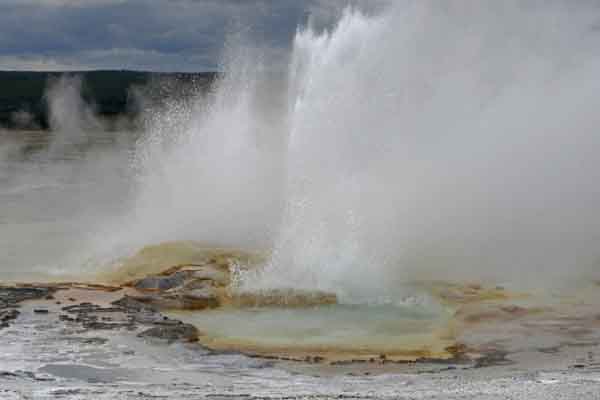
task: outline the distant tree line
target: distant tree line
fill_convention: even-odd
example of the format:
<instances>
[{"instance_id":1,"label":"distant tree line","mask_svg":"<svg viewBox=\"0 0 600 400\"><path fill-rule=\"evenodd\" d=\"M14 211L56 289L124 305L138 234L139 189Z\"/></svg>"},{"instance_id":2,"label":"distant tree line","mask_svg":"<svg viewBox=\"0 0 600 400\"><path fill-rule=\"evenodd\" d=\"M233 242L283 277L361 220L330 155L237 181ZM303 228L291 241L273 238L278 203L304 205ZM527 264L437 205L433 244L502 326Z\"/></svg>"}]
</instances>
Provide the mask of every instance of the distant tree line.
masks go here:
<instances>
[{"instance_id":1,"label":"distant tree line","mask_svg":"<svg viewBox=\"0 0 600 400\"><path fill-rule=\"evenodd\" d=\"M51 72L30 72L0 71L0 128L15 129L49 129L48 110L48 100L45 95L49 83L65 75L78 75L82 80L81 97L87 103L93 106L96 114L107 119L123 117L133 119L138 112L139 103L136 96L143 95L145 101L155 101L160 102L172 97L190 96L197 92L208 89L217 76L215 72L195 73L158 73L127 71Z\"/></svg>"}]
</instances>

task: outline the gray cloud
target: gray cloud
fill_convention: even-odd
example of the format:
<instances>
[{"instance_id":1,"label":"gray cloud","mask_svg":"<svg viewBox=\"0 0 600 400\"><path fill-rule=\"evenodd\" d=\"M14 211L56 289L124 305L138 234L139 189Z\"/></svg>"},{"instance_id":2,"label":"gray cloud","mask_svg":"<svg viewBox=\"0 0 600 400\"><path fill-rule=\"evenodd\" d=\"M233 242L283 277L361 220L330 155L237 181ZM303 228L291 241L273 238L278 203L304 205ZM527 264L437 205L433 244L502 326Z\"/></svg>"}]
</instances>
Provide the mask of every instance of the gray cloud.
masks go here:
<instances>
[{"instance_id":1,"label":"gray cloud","mask_svg":"<svg viewBox=\"0 0 600 400\"><path fill-rule=\"evenodd\" d=\"M331 23L344 6L357 3L361 0L168 0L161 1L145 0L0 0L0 69L31 69L38 70L85 69L134 69L168 71L196 71L218 69L219 55L229 34L243 32L247 39L276 51L288 48L298 25L305 22L310 18L321 27ZM373 0L365 4L379 3L383 0Z\"/></svg>"}]
</instances>

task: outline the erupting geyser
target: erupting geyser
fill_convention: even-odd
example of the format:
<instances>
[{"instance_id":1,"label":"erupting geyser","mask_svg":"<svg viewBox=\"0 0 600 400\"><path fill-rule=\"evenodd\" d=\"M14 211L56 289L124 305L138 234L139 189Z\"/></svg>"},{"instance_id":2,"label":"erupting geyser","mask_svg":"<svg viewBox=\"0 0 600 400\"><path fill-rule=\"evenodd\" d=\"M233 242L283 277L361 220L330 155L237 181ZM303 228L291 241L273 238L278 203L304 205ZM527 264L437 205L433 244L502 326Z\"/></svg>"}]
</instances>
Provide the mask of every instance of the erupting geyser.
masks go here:
<instances>
[{"instance_id":1,"label":"erupting geyser","mask_svg":"<svg viewBox=\"0 0 600 400\"><path fill-rule=\"evenodd\" d=\"M182 64L187 70L211 53L171 61L167 54L186 54L187 35L209 35L197 44L208 47L220 33L211 12L285 24L305 11L309 17L284 39L277 35L283 25L245 27L227 37L218 72L188 74L121 71L70 73L2 72L0 79L9 88L0 97L0 122L12 128L0 132L0 393L16 399L25 396L123 398L153 397L312 398L598 398L600 378L600 2L563 0L385 0L201 2L191 1L164 2L114 1L84 7L73 1L45 1L49 5L24 7L76 18L71 34L95 19L84 10L110 16L130 12L140 16L142 38L130 38L120 18L109 26L115 35L100 45L116 46L119 39L144 48L88 49L55 50L58 59L96 63L122 53L129 63L159 60L152 70ZM35 54L13 52L18 63L35 63ZM278 38L262 47L250 37ZM39 101L46 80L45 109ZM16 0L2 10L21 9Z\"/></svg>"},{"instance_id":2,"label":"erupting geyser","mask_svg":"<svg viewBox=\"0 0 600 400\"><path fill-rule=\"evenodd\" d=\"M270 59L267 52L231 43L223 60L224 74L208 95L151 112L146 133L137 146L137 196L126 219L121 216L92 237L93 247L134 249L149 244L175 240L195 240L211 245L258 248L271 254L263 269L242 275L241 289L288 288L334 291L343 302L384 302L402 299L404 282L423 279L456 279L531 282L542 277L550 281L570 275L577 278L598 270L600 227L600 157L597 151L600 144L600 79L600 12L590 4L562 1L441 3L436 1L394 2L376 11L348 8L330 31L304 26L297 31L289 57Z\"/></svg>"},{"instance_id":3,"label":"erupting geyser","mask_svg":"<svg viewBox=\"0 0 600 400\"><path fill-rule=\"evenodd\" d=\"M309 28L296 35L289 73L288 144L286 162L286 210L270 263L258 284L303 286L335 291L343 298L372 300L393 295L401 282L417 278L491 279L502 282L580 273L599 267L600 219L598 215L600 156L595 150L600 143L599 118L594 110L600 104L598 12L558 2L441 4L437 2L401 2L375 18L347 10L333 31L318 34Z\"/></svg>"}]
</instances>

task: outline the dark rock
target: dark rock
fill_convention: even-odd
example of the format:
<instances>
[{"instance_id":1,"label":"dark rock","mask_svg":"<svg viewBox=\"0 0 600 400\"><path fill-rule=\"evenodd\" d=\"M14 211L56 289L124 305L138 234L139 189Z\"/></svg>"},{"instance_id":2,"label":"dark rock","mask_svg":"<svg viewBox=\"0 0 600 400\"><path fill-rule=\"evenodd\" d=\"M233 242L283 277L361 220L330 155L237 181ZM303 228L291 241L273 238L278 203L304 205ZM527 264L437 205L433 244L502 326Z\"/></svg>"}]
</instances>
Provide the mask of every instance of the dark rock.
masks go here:
<instances>
[{"instance_id":1,"label":"dark rock","mask_svg":"<svg viewBox=\"0 0 600 400\"><path fill-rule=\"evenodd\" d=\"M305 357L304 361L308 363L320 363L324 361L325 359L324 357L318 356L311 356L309 355Z\"/></svg>"},{"instance_id":2,"label":"dark rock","mask_svg":"<svg viewBox=\"0 0 600 400\"><path fill-rule=\"evenodd\" d=\"M134 296L127 296L112 304L136 310L149 309L154 312L159 309L191 309L196 310L208 308L214 308L220 306L220 299L218 293L218 289L214 287L210 281L194 281L190 282L186 282L184 286L173 288L169 290L149 292ZM194 283L190 289L187 283Z\"/></svg>"},{"instance_id":3,"label":"dark rock","mask_svg":"<svg viewBox=\"0 0 600 400\"><path fill-rule=\"evenodd\" d=\"M482 357L476 360L474 366L476 368L480 368L492 366L504 365L508 365L513 364L513 361L506 358L508 354L506 351L495 350L486 354Z\"/></svg>"},{"instance_id":4,"label":"dark rock","mask_svg":"<svg viewBox=\"0 0 600 400\"><path fill-rule=\"evenodd\" d=\"M152 276L144 278L140 280L134 285L136 289L143 290L159 290L161 291L171 289L183 285L187 274L183 272L177 272L172 275L166 276Z\"/></svg>"},{"instance_id":5,"label":"dark rock","mask_svg":"<svg viewBox=\"0 0 600 400\"><path fill-rule=\"evenodd\" d=\"M9 326L9 322L15 320L20 314L21 313L17 310L13 309L10 309L6 310L0 310L0 329L5 328Z\"/></svg>"},{"instance_id":6,"label":"dark rock","mask_svg":"<svg viewBox=\"0 0 600 400\"><path fill-rule=\"evenodd\" d=\"M143 312L141 311L150 312L156 312L157 310L156 308L150 305L137 300L129 296L124 296L124 297L111 303L111 304L122 308L128 312Z\"/></svg>"},{"instance_id":7,"label":"dark rock","mask_svg":"<svg viewBox=\"0 0 600 400\"><path fill-rule=\"evenodd\" d=\"M0 287L0 304L4 305L4 307L9 306L15 305L23 301L30 300L38 299L42 299L52 294L54 290L50 288L40 287Z\"/></svg>"},{"instance_id":8,"label":"dark rock","mask_svg":"<svg viewBox=\"0 0 600 400\"><path fill-rule=\"evenodd\" d=\"M135 312L137 313L130 314L130 318L137 323L145 325L152 325L157 324L162 322L164 317L160 313L140 312Z\"/></svg>"},{"instance_id":9,"label":"dark rock","mask_svg":"<svg viewBox=\"0 0 600 400\"><path fill-rule=\"evenodd\" d=\"M59 320L64 321L71 322L75 322L75 319L67 315L63 314L62 313L59 317Z\"/></svg>"},{"instance_id":10,"label":"dark rock","mask_svg":"<svg viewBox=\"0 0 600 400\"><path fill-rule=\"evenodd\" d=\"M122 312L126 311L122 308L118 307L108 307L104 308L98 305L90 303L80 303L82 304L67 306L62 308L62 310L71 313L103 313Z\"/></svg>"},{"instance_id":11,"label":"dark rock","mask_svg":"<svg viewBox=\"0 0 600 400\"><path fill-rule=\"evenodd\" d=\"M539 348L536 350L542 353L551 354L559 353L561 351L561 347L562 346L559 345L555 346Z\"/></svg>"},{"instance_id":12,"label":"dark rock","mask_svg":"<svg viewBox=\"0 0 600 400\"><path fill-rule=\"evenodd\" d=\"M179 309L183 308L183 304L181 300L177 294L168 293L162 294L157 293L148 294L134 297L134 300L151 307L155 309Z\"/></svg>"},{"instance_id":13,"label":"dark rock","mask_svg":"<svg viewBox=\"0 0 600 400\"><path fill-rule=\"evenodd\" d=\"M88 302L84 302L79 304L63 307L62 310L72 314L76 314L76 318L72 318L63 314L59 316L59 320L73 322L82 324L85 329L94 330L108 330L124 328L131 329L135 329L134 322L131 317L124 319L122 317L102 316L96 315L104 313L122 313L127 314L127 309L120 307L103 307Z\"/></svg>"},{"instance_id":14,"label":"dark rock","mask_svg":"<svg viewBox=\"0 0 600 400\"><path fill-rule=\"evenodd\" d=\"M91 312L95 310L97 308L99 308L99 306L89 305L82 303L81 304L62 307L62 310L71 313L78 313Z\"/></svg>"},{"instance_id":15,"label":"dark rock","mask_svg":"<svg viewBox=\"0 0 600 400\"><path fill-rule=\"evenodd\" d=\"M33 372L29 371L24 371L19 370L12 372L4 371L0 371L0 377L18 378L22 378L30 380L39 381L54 381L54 378L52 378L37 376Z\"/></svg>"},{"instance_id":16,"label":"dark rock","mask_svg":"<svg viewBox=\"0 0 600 400\"><path fill-rule=\"evenodd\" d=\"M107 343L109 339L98 337L66 337L68 338L64 339L70 343L86 344L91 345L103 345Z\"/></svg>"},{"instance_id":17,"label":"dark rock","mask_svg":"<svg viewBox=\"0 0 600 400\"><path fill-rule=\"evenodd\" d=\"M183 324L183 322L178 320L170 319L167 318L163 319L162 318L153 322L154 325L165 326L179 325Z\"/></svg>"},{"instance_id":18,"label":"dark rock","mask_svg":"<svg viewBox=\"0 0 600 400\"><path fill-rule=\"evenodd\" d=\"M34 313L41 314L48 314L49 312L49 310L45 309L34 309Z\"/></svg>"},{"instance_id":19,"label":"dark rock","mask_svg":"<svg viewBox=\"0 0 600 400\"><path fill-rule=\"evenodd\" d=\"M85 329L98 330L110 330L122 328L128 328L132 326L130 323L112 323L92 321L84 321L83 325Z\"/></svg>"},{"instance_id":20,"label":"dark rock","mask_svg":"<svg viewBox=\"0 0 600 400\"><path fill-rule=\"evenodd\" d=\"M152 337L172 341L180 340L189 341L195 341L198 336L198 331L194 326L185 324L180 321L170 319L160 314L155 307L128 296L124 297L111 303L111 307L104 307L87 302L63 307L62 310L71 314L75 314L74 318L68 315L62 314L58 317L62 321L79 323L87 330L104 330L121 329L136 330L139 325L151 326L138 336L143 337ZM168 294L160 295L149 293L148 297L158 296L159 298L173 296ZM102 313L118 313L113 315L100 314Z\"/></svg>"},{"instance_id":21,"label":"dark rock","mask_svg":"<svg viewBox=\"0 0 600 400\"><path fill-rule=\"evenodd\" d=\"M189 324L180 323L175 325L157 326L141 332L138 336L141 337L148 338L146 337L156 338L169 341L183 340L191 342L197 340L199 333L197 328Z\"/></svg>"}]
</instances>

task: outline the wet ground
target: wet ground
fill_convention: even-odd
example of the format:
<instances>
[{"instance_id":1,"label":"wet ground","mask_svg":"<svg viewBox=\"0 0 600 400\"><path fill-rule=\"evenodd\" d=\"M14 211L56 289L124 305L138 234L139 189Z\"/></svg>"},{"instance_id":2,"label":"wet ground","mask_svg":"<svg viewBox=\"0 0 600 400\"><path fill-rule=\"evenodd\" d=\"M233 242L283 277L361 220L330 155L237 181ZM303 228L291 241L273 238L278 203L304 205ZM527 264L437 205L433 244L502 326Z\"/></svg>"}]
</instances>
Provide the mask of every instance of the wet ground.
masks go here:
<instances>
[{"instance_id":1,"label":"wet ground","mask_svg":"<svg viewBox=\"0 0 600 400\"><path fill-rule=\"evenodd\" d=\"M314 363L282 361L249 357L233 352L215 352L181 338L141 336L157 321L147 312L145 321L137 312L123 312L117 309L100 312L111 307L109 301L122 297L122 292L70 289L34 300L27 300L18 304L19 315L0 331L0 399L140 399L163 398L191 399L326 398L476 399L595 399L600 397L600 349L597 330L591 328L591 322L575 315L566 323L555 315L553 324L539 314L535 319L505 318L504 325L524 329L511 343L495 343L496 349L478 360L426 361L407 363L392 363L382 359L373 362L337 363ZM469 330L473 347L484 330ZM522 337L532 333L531 326L540 334L539 339ZM486 329L501 326L496 315L495 322L485 324ZM489 339L494 336L487 332L486 345L491 346ZM504 313L519 314L515 308ZM102 323L119 325L106 328ZM564 333L566 328L579 331Z\"/></svg>"}]
</instances>

